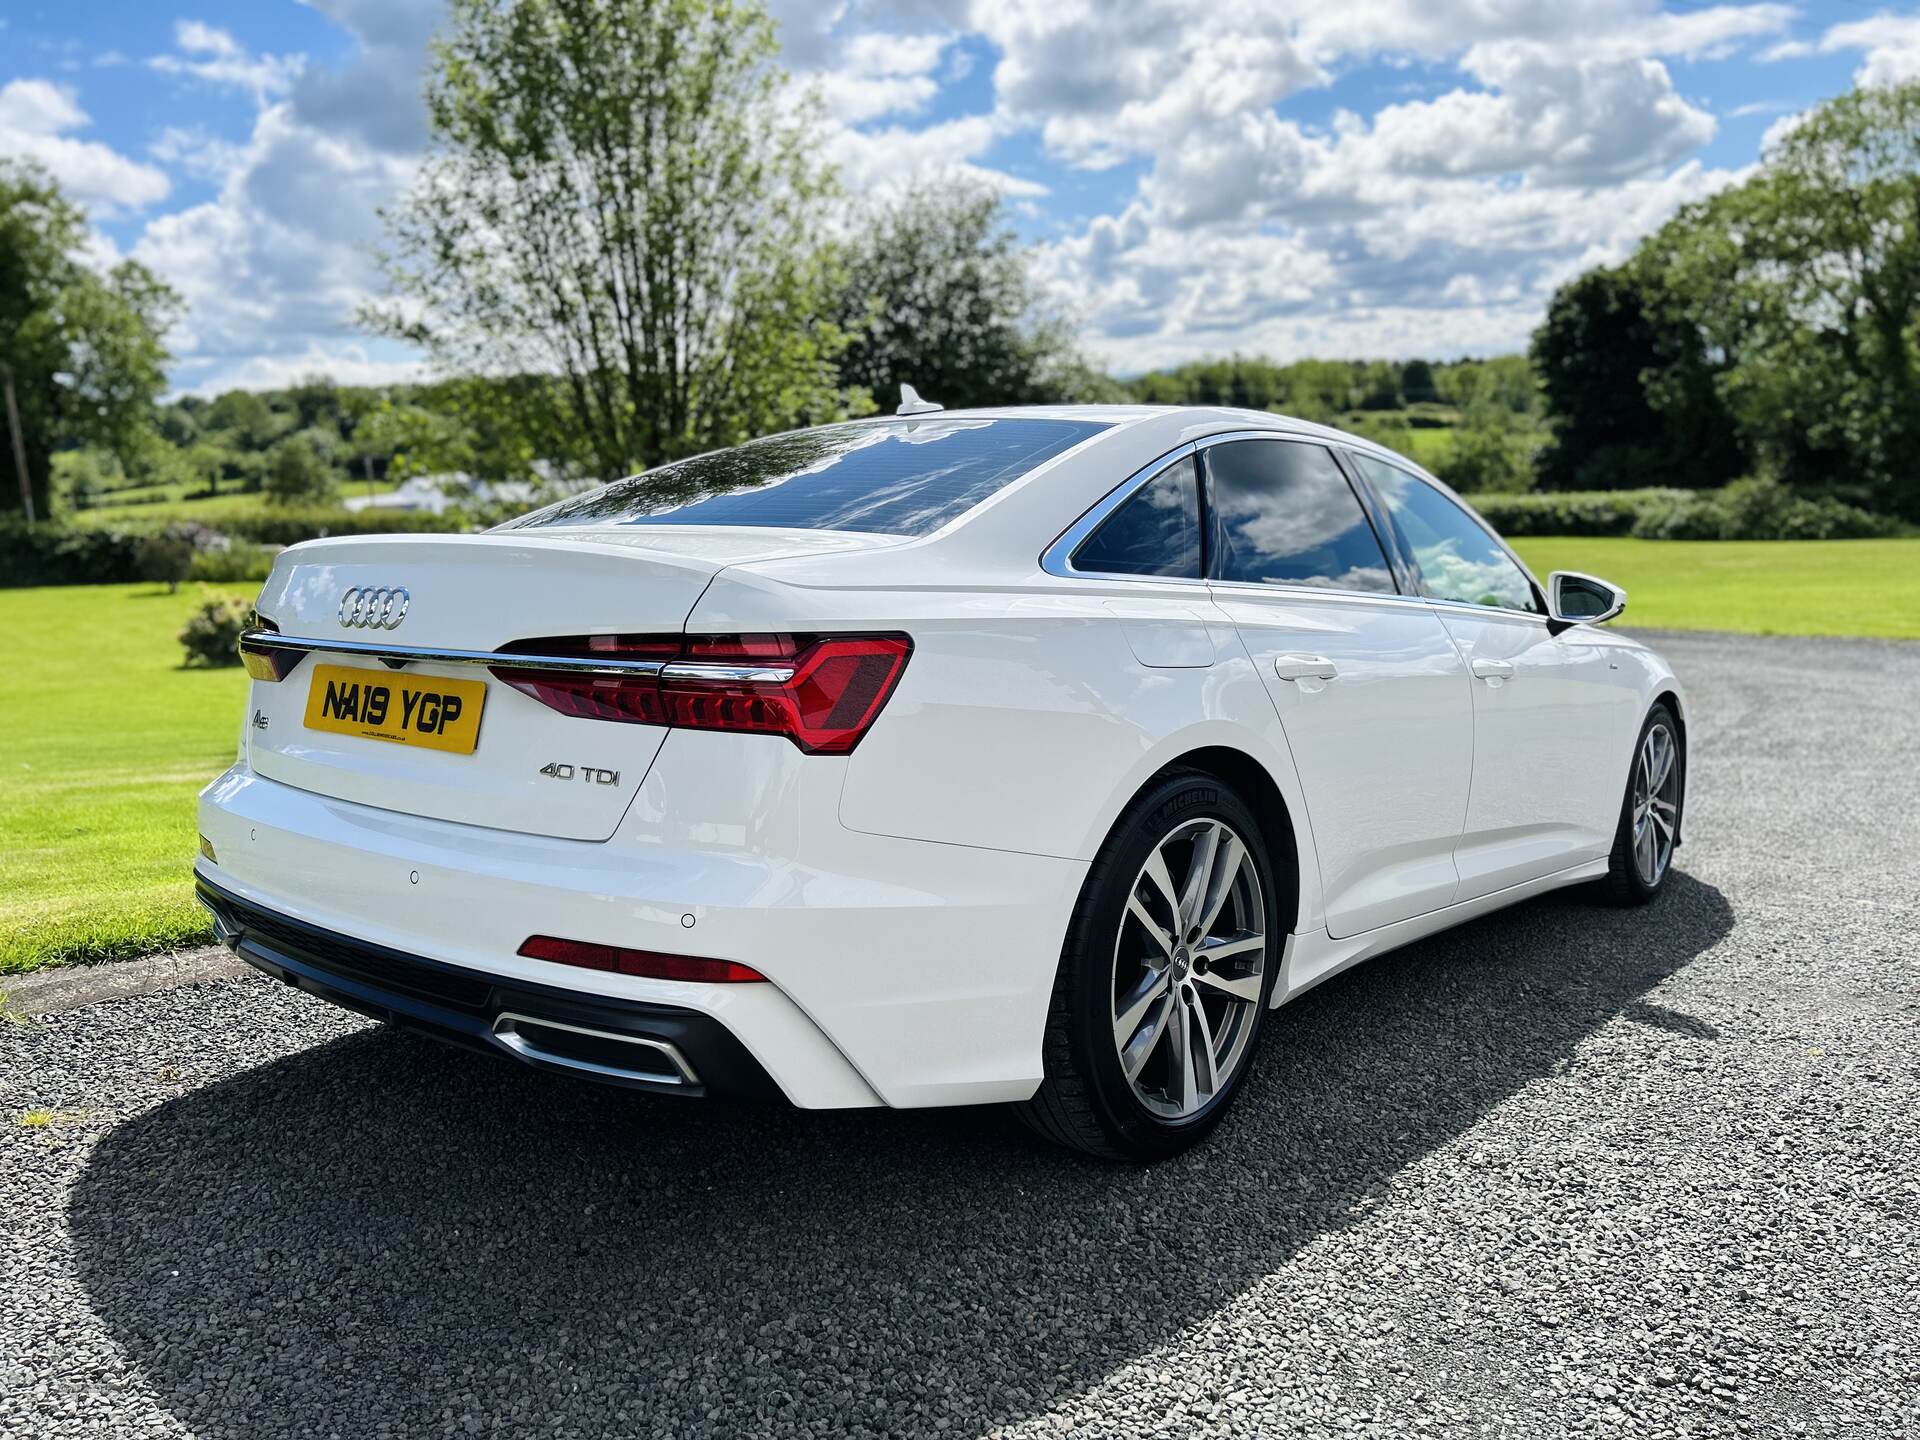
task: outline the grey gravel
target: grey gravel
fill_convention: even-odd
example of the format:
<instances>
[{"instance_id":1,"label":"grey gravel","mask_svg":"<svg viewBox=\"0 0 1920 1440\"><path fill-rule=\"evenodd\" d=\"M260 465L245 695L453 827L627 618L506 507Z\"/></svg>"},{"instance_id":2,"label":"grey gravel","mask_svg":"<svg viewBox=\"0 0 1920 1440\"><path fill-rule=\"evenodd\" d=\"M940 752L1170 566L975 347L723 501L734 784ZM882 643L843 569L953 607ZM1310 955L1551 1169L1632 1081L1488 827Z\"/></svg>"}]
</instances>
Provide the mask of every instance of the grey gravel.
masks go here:
<instances>
[{"instance_id":1,"label":"grey gravel","mask_svg":"<svg viewBox=\"0 0 1920 1440\"><path fill-rule=\"evenodd\" d=\"M629 1097L540 1076L368 1025L261 979L219 981L0 1028L0 1434L30 1437L775 1434L1896 1436L1915 1433L1920 1371L1920 646L1664 636L1697 704L1688 838L1671 891L1653 911L1615 912L1557 896L1493 917L1335 980L1276 1017L1239 1110L1204 1149L1150 1172L1100 1165L1040 1146L996 1112L809 1114Z\"/></svg>"},{"instance_id":2,"label":"grey gravel","mask_svg":"<svg viewBox=\"0 0 1920 1440\"><path fill-rule=\"evenodd\" d=\"M0 977L0 1012L15 1018L50 1014L79 1008L115 997L147 994L215 979L252 973L247 964L224 947L216 945L183 949L128 961L64 966L18 977Z\"/></svg>"}]
</instances>

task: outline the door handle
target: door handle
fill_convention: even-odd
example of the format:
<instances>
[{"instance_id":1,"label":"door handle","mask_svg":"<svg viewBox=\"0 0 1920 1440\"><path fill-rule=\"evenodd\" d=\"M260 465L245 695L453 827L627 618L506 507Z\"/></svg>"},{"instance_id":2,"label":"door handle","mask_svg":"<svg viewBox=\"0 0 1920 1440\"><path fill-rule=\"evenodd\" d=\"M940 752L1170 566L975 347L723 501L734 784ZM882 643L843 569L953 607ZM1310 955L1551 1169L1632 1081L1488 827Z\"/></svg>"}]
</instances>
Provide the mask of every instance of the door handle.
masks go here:
<instances>
[{"instance_id":1,"label":"door handle","mask_svg":"<svg viewBox=\"0 0 1920 1440\"><path fill-rule=\"evenodd\" d=\"M1329 680L1337 675L1337 666L1326 657L1300 654L1281 654L1274 659L1275 673L1282 679L1292 681L1310 678Z\"/></svg>"},{"instance_id":2,"label":"door handle","mask_svg":"<svg viewBox=\"0 0 1920 1440\"><path fill-rule=\"evenodd\" d=\"M1503 680L1512 678L1515 673L1515 666L1509 662L1487 659L1476 659L1471 662L1471 671L1474 677L1489 680Z\"/></svg>"}]
</instances>

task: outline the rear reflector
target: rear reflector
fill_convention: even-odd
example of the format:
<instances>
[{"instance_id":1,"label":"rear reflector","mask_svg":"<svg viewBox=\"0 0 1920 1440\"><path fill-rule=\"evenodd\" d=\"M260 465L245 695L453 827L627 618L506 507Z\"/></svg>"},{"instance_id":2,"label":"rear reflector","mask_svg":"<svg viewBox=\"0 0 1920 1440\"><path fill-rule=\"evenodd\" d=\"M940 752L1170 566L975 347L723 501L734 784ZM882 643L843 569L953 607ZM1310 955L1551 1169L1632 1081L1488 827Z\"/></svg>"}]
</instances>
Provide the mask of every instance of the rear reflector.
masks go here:
<instances>
[{"instance_id":1,"label":"rear reflector","mask_svg":"<svg viewBox=\"0 0 1920 1440\"><path fill-rule=\"evenodd\" d=\"M538 935L530 937L519 947L518 955L593 970L659 979L713 983L765 982L766 977L750 967L730 961L653 952Z\"/></svg>"},{"instance_id":2,"label":"rear reflector","mask_svg":"<svg viewBox=\"0 0 1920 1440\"><path fill-rule=\"evenodd\" d=\"M849 754L876 719L897 684L913 648L905 634L815 636L764 634L760 635L660 637L602 635L524 640L503 648L513 653L658 662L656 673L610 674L494 668L496 678L561 713L584 718L695 729L783 735L809 754Z\"/></svg>"}]
</instances>

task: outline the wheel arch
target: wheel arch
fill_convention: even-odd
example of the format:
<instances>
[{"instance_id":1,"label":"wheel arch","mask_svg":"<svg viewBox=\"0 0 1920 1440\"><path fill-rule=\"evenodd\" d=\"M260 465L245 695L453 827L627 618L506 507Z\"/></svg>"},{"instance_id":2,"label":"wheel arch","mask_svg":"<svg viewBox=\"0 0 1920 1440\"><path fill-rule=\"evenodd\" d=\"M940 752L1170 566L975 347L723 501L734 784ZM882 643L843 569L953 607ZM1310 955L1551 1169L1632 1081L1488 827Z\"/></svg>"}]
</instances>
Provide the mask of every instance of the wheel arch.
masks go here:
<instances>
[{"instance_id":1,"label":"wheel arch","mask_svg":"<svg viewBox=\"0 0 1920 1440\"><path fill-rule=\"evenodd\" d=\"M1192 749L1170 759L1137 787L1127 804L1168 775L1183 771L1204 773L1234 788L1253 810L1275 869L1275 910L1288 934L1301 928L1302 848L1298 821L1273 775L1254 755L1231 746L1215 744Z\"/></svg>"},{"instance_id":2,"label":"wheel arch","mask_svg":"<svg viewBox=\"0 0 1920 1440\"><path fill-rule=\"evenodd\" d=\"M1690 742L1686 709L1677 687L1670 684L1660 689L1646 707L1649 714L1654 706L1664 704L1673 716L1677 727L1682 781L1673 843L1676 850L1684 841L1689 785L1688 774L1690 767Z\"/></svg>"}]
</instances>

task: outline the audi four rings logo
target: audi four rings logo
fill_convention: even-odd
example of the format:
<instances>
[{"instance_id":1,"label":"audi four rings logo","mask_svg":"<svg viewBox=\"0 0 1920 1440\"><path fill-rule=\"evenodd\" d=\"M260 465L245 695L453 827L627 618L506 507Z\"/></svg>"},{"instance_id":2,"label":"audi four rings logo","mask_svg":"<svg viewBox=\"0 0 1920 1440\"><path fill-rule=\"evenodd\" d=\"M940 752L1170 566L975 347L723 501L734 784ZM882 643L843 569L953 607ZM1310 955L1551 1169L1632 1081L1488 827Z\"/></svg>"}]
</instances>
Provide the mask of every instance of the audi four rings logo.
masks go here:
<instances>
[{"instance_id":1,"label":"audi four rings logo","mask_svg":"<svg viewBox=\"0 0 1920 1440\"><path fill-rule=\"evenodd\" d=\"M405 620L410 600L409 592L403 587L351 587L343 593L338 610L338 621L345 628L395 629Z\"/></svg>"}]
</instances>

